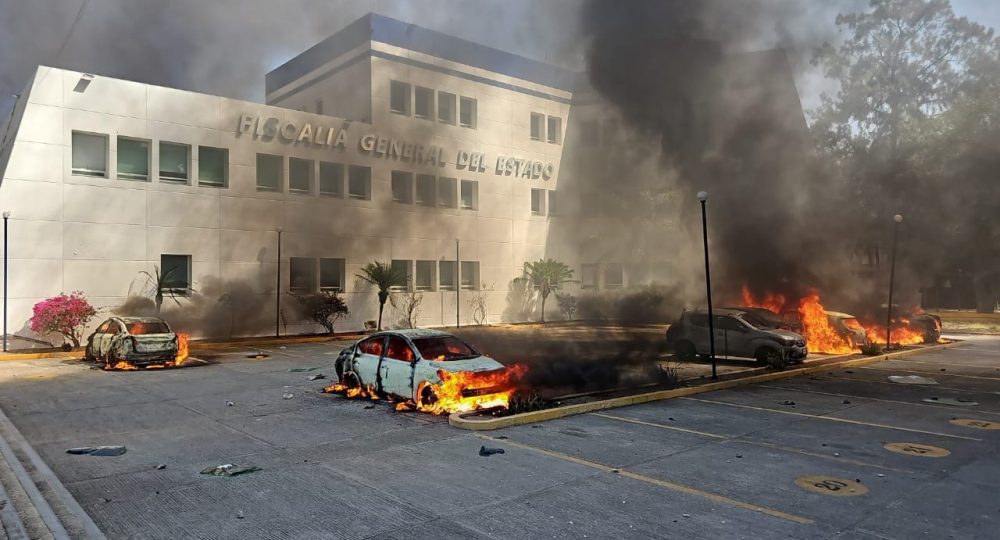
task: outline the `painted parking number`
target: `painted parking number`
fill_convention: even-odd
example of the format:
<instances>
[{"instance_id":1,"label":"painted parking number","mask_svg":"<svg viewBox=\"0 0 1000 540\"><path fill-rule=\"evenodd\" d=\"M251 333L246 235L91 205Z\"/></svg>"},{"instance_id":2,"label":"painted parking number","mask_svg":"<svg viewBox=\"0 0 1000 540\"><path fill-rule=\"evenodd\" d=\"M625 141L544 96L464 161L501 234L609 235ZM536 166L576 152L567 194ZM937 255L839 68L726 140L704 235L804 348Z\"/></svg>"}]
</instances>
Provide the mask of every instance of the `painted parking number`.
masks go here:
<instances>
[{"instance_id":1,"label":"painted parking number","mask_svg":"<svg viewBox=\"0 0 1000 540\"><path fill-rule=\"evenodd\" d=\"M813 485L818 488L823 488L827 489L831 491L838 491L848 486L848 484L846 483L834 480L823 480L825 481L814 483Z\"/></svg>"}]
</instances>

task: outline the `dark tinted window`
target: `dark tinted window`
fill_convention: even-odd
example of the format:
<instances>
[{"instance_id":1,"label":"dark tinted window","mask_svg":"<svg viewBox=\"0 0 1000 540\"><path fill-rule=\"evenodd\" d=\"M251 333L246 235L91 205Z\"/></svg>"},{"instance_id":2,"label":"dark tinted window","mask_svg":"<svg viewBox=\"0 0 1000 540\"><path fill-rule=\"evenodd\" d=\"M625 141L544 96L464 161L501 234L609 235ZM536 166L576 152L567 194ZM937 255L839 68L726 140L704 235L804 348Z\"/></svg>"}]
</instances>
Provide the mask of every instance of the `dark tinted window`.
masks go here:
<instances>
[{"instance_id":1,"label":"dark tinted window","mask_svg":"<svg viewBox=\"0 0 1000 540\"><path fill-rule=\"evenodd\" d=\"M414 340L414 343L422 357L428 360L435 361L447 361L474 358L480 355L474 349L454 336L443 336L439 337L423 338Z\"/></svg>"},{"instance_id":2,"label":"dark tinted window","mask_svg":"<svg viewBox=\"0 0 1000 540\"><path fill-rule=\"evenodd\" d=\"M409 362L414 361L414 353L405 340L399 337L394 336L389 338L386 355L387 358Z\"/></svg>"},{"instance_id":3,"label":"dark tinted window","mask_svg":"<svg viewBox=\"0 0 1000 540\"><path fill-rule=\"evenodd\" d=\"M719 329L733 331L746 331L748 328L741 321L729 316L716 316L714 325L716 329Z\"/></svg>"},{"instance_id":4,"label":"dark tinted window","mask_svg":"<svg viewBox=\"0 0 1000 540\"><path fill-rule=\"evenodd\" d=\"M691 314L690 317L690 323L695 326L704 327L708 327L708 316L705 314Z\"/></svg>"},{"instance_id":5,"label":"dark tinted window","mask_svg":"<svg viewBox=\"0 0 1000 540\"><path fill-rule=\"evenodd\" d=\"M156 334L161 334L170 333L169 329L165 323L161 321L145 321L141 322L137 322L125 323L129 334L133 335Z\"/></svg>"}]
</instances>

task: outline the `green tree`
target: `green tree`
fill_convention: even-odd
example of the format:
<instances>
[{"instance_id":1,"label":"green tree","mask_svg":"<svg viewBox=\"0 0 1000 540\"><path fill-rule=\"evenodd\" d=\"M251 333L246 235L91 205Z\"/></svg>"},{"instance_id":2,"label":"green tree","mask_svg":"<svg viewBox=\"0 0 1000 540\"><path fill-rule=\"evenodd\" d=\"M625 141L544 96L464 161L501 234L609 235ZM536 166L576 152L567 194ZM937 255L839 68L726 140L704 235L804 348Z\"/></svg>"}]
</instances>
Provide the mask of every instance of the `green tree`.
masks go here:
<instances>
[{"instance_id":1,"label":"green tree","mask_svg":"<svg viewBox=\"0 0 1000 540\"><path fill-rule=\"evenodd\" d=\"M159 317L162 305L165 297L171 298L179 305L178 296L184 296L185 289L190 291L186 283L179 283L173 280L176 269L172 268L161 271L160 266L154 265L154 273L146 271L139 272L147 277L147 287L154 297L155 313Z\"/></svg>"},{"instance_id":2,"label":"green tree","mask_svg":"<svg viewBox=\"0 0 1000 540\"><path fill-rule=\"evenodd\" d=\"M541 322L545 323L545 304L547 297L564 283L572 282L574 271L563 262L552 259L541 259L534 262L525 262L524 267L524 273L532 284L538 288L541 299Z\"/></svg>"},{"instance_id":3,"label":"green tree","mask_svg":"<svg viewBox=\"0 0 1000 540\"><path fill-rule=\"evenodd\" d=\"M384 306L390 294L390 288L396 286L405 286L407 282L407 277L404 271L398 268L394 268L388 263L381 262L376 260L365 265L356 276L366 282L374 286L378 289L379 310L379 316L377 325L377 329L381 331L381 324Z\"/></svg>"}]
</instances>

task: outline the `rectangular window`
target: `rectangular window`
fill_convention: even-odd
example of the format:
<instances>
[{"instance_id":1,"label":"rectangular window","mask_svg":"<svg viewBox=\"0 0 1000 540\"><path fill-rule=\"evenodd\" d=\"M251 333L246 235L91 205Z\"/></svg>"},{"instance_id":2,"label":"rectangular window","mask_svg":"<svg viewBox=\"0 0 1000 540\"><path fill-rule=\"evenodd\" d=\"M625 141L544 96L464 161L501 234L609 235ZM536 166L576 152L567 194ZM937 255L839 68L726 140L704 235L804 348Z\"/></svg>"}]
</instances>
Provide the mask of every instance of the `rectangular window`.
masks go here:
<instances>
[{"instance_id":1,"label":"rectangular window","mask_svg":"<svg viewBox=\"0 0 1000 540\"><path fill-rule=\"evenodd\" d=\"M455 290L456 284L456 261L439 261L439 290Z\"/></svg>"},{"instance_id":2,"label":"rectangular window","mask_svg":"<svg viewBox=\"0 0 1000 540\"><path fill-rule=\"evenodd\" d=\"M258 191L282 191L283 162L283 157L276 155L258 153L256 156L256 185Z\"/></svg>"},{"instance_id":3,"label":"rectangular window","mask_svg":"<svg viewBox=\"0 0 1000 540\"><path fill-rule=\"evenodd\" d=\"M461 127L476 128L476 99L465 97L461 97L460 102L460 112L459 117Z\"/></svg>"},{"instance_id":4,"label":"rectangular window","mask_svg":"<svg viewBox=\"0 0 1000 540\"><path fill-rule=\"evenodd\" d=\"M417 174L416 199L417 204L425 206L435 206L437 197L436 191L437 191L436 177L432 175L423 175Z\"/></svg>"},{"instance_id":5,"label":"rectangular window","mask_svg":"<svg viewBox=\"0 0 1000 540\"><path fill-rule=\"evenodd\" d=\"M108 141L108 136L73 131L72 136L72 174L77 175L97 177L107 177Z\"/></svg>"},{"instance_id":6,"label":"rectangular window","mask_svg":"<svg viewBox=\"0 0 1000 540\"><path fill-rule=\"evenodd\" d=\"M479 290L479 261L462 261L460 269L461 269L460 275L461 287L464 290Z\"/></svg>"},{"instance_id":7,"label":"rectangular window","mask_svg":"<svg viewBox=\"0 0 1000 540\"><path fill-rule=\"evenodd\" d=\"M614 263L605 264L604 273L604 280L605 288L610 289L621 289L624 285L624 269L622 264Z\"/></svg>"},{"instance_id":8,"label":"rectangular window","mask_svg":"<svg viewBox=\"0 0 1000 540\"><path fill-rule=\"evenodd\" d=\"M165 288L176 294L189 294L191 287L191 255L161 254L160 269L161 275Z\"/></svg>"},{"instance_id":9,"label":"rectangular window","mask_svg":"<svg viewBox=\"0 0 1000 540\"><path fill-rule=\"evenodd\" d=\"M390 265L391 269L395 272L398 272L405 276L405 286L392 286L390 290L398 291L409 290L409 287L413 280L411 260L391 260Z\"/></svg>"},{"instance_id":10,"label":"rectangular window","mask_svg":"<svg viewBox=\"0 0 1000 540\"><path fill-rule=\"evenodd\" d=\"M406 204L412 204L413 200L413 177L412 173L395 170L391 172L391 184L392 198L394 202Z\"/></svg>"},{"instance_id":11,"label":"rectangular window","mask_svg":"<svg viewBox=\"0 0 1000 540\"><path fill-rule=\"evenodd\" d=\"M410 85L402 82L394 80L390 82L390 110L395 113L406 115L410 115Z\"/></svg>"},{"instance_id":12,"label":"rectangular window","mask_svg":"<svg viewBox=\"0 0 1000 540\"><path fill-rule=\"evenodd\" d=\"M556 190L548 190L548 196L547 205L548 215L551 216L556 215L557 210L556 197Z\"/></svg>"},{"instance_id":13,"label":"rectangular window","mask_svg":"<svg viewBox=\"0 0 1000 540\"><path fill-rule=\"evenodd\" d=\"M228 179L228 149L203 146L199 146L198 152L199 164L199 179L198 184L202 186L217 187L226 187Z\"/></svg>"},{"instance_id":14,"label":"rectangular window","mask_svg":"<svg viewBox=\"0 0 1000 540\"><path fill-rule=\"evenodd\" d=\"M531 214L536 215L544 215L545 211L544 206L545 190L541 189L531 189Z\"/></svg>"},{"instance_id":15,"label":"rectangular window","mask_svg":"<svg viewBox=\"0 0 1000 540\"><path fill-rule=\"evenodd\" d=\"M594 264L583 264L581 267L581 289L598 289L598 265Z\"/></svg>"},{"instance_id":16,"label":"rectangular window","mask_svg":"<svg viewBox=\"0 0 1000 540\"><path fill-rule=\"evenodd\" d=\"M439 206L449 208L456 208L457 192L457 179L442 177L438 179L438 202Z\"/></svg>"},{"instance_id":17,"label":"rectangular window","mask_svg":"<svg viewBox=\"0 0 1000 540\"><path fill-rule=\"evenodd\" d=\"M434 90L417 86L414 90L414 116L418 118L433 120L434 116Z\"/></svg>"},{"instance_id":18,"label":"rectangular window","mask_svg":"<svg viewBox=\"0 0 1000 540\"><path fill-rule=\"evenodd\" d=\"M315 291L315 282L316 258L289 257L289 291L293 293L310 293Z\"/></svg>"},{"instance_id":19,"label":"rectangular window","mask_svg":"<svg viewBox=\"0 0 1000 540\"><path fill-rule=\"evenodd\" d=\"M434 276L435 261L426 260L424 261L419 260L415 262L415 289L418 291L429 291L433 290Z\"/></svg>"},{"instance_id":20,"label":"rectangular window","mask_svg":"<svg viewBox=\"0 0 1000 540\"><path fill-rule=\"evenodd\" d=\"M348 169L348 195L350 199L366 200L370 200L371 196L371 167L350 165Z\"/></svg>"},{"instance_id":21,"label":"rectangular window","mask_svg":"<svg viewBox=\"0 0 1000 540\"><path fill-rule=\"evenodd\" d=\"M159 175L161 181L174 182L187 184L189 180L190 160L190 146L188 145L166 142L161 141L159 147Z\"/></svg>"},{"instance_id":22,"label":"rectangular window","mask_svg":"<svg viewBox=\"0 0 1000 540\"><path fill-rule=\"evenodd\" d=\"M599 122L596 120L586 120L581 122L580 135L581 144L585 146L597 146L599 143L599 137L600 131Z\"/></svg>"},{"instance_id":23,"label":"rectangular window","mask_svg":"<svg viewBox=\"0 0 1000 540\"><path fill-rule=\"evenodd\" d=\"M461 180L461 208L464 209L474 210L478 209L478 181L466 180Z\"/></svg>"},{"instance_id":24,"label":"rectangular window","mask_svg":"<svg viewBox=\"0 0 1000 540\"><path fill-rule=\"evenodd\" d=\"M117 175L119 179L149 181L150 158L149 153L149 142L144 140L118 137L117 142Z\"/></svg>"},{"instance_id":25,"label":"rectangular window","mask_svg":"<svg viewBox=\"0 0 1000 540\"><path fill-rule=\"evenodd\" d=\"M320 183L319 190L321 195L337 197L342 198L344 190L344 164L338 163L320 161Z\"/></svg>"},{"instance_id":26,"label":"rectangular window","mask_svg":"<svg viewBox=\"0 0 1000 540\"><path fill-rule=\"evenodd\" d=\"M560 117L549 116L547 119L547 142L555 144L560 144L562 139L562 126Z\"/></svg>"},{"instance_id":27,"label":"rectangular window","mask_svg":"<svg viewBox=\"0 0 1000 540\"><path fill-rule=\"evenodd\" d=\"M314 165L314 161L305 159L293 158L289 158L289 191L297 193L303 193L308 194L312 193Z\"/></svg>"},{"instance_id":28,"label":"rectangular window","mask_svg":"<svg viewBox=\"0 0 1000 540\"><path fill-rule=\"evenodd\" d=\"M343 292L344 288L345 268L345 259L341 258L320 258L320 290L324 291L339 292Z\"/></svg>"},{"instance_id":29,"label":"rectangular window","mask_svg":"<svg viewBox=\"0 0 1000 540\"><path fill-rule=\"evenodd\" d=\"M456 95L454 94L443 92L438 92L438 121L440 122L454 125L456 121Z\"/></svg>"},{"instance_id":30,"label":"rectangular window","mask_svg":"<svg viewBox=\"0 0 1000 540\"><path fill-rule=\"evenodd\" d=\"M530 139L540 141L544 138L544 115L537 113L530 113Z\"/></svg>"}]
</instances>

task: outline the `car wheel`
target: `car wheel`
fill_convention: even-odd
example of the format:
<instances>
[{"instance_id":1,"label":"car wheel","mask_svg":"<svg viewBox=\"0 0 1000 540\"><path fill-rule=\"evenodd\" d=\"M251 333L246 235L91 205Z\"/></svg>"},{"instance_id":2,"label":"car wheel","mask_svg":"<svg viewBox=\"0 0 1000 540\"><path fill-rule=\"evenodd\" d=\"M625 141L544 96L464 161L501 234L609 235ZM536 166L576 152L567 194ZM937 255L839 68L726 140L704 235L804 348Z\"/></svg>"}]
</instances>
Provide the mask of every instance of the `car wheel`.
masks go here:
<instances>
[{"instance_id":1,"label":"car wheel","mask_svg":"<svg viewBox=\"0 0 1000 540\"><path fill-rule=\"evenodd\" d=\"M787 361L783 356L780 351L773 347L766 346L764 347L760 347L756 352L755 357L757 364L761 366L772 367L776 369L782 369L787 366Z\"/></svg>"},{"instance_id":2,"label":"car wheel","mask_svg":"<svg viewBox=\"0 0 1000 540\"><path fill-rule=\"evenodd\" d=\"M676 343L674 347L675 354L679 360L689 361L696 359L696 351L694 345L689 341L683 340Z\"/></svg>"},{"instance_id":3,"label":"car wheel","mask_svg":"<svg viewBox=\"0 0 1000 540\"><path fill-rule=\"evenodd\" d=\"M84 361L87 362L92 363L96 363L96 357L94 357L91 353L91 349L89 345L85 348Z\"/></svg>"},{"instance_id":4,"label":"car wheel","mask_svg":"<svg viewBox=\"0 0 1000 540\"><path fill-rule=\"evenodd\" d=\"M433 385L424 382L422 383L417 395L418 403L418 408L423 407L429 407L434 405L439 399Z\"/></svg>"}]
</instances>

